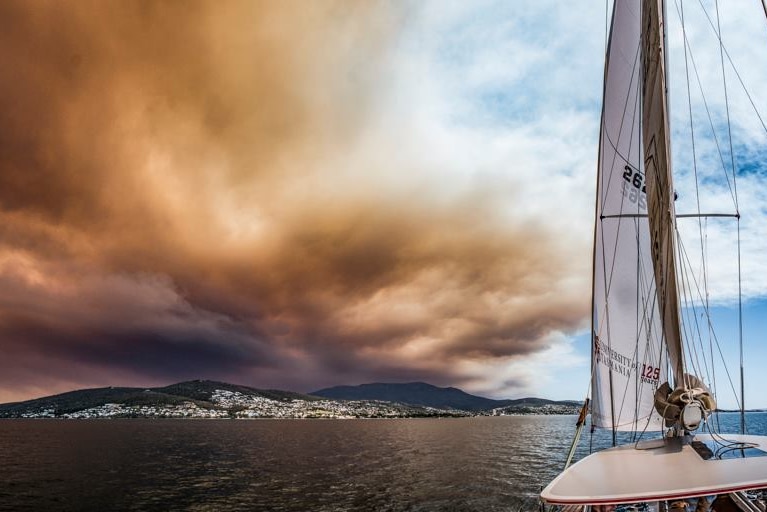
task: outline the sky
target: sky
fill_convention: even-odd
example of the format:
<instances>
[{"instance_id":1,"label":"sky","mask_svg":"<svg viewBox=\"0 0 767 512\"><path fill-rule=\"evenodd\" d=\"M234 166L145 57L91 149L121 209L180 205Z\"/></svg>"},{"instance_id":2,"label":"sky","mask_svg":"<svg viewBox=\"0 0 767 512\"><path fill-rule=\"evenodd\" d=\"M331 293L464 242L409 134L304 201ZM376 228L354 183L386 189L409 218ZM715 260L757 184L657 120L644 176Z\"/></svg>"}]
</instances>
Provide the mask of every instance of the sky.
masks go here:
<instances>
[{"instance_id":1,"label":"sky","mask_svg":"<svg viewBox=\"0 0 767 512\"><path fill-rule=\"evenodd\" d=\"M164 385L187 379L213 379L259 387L307 391L340 384L423 381L499 398L530 396L580 400L587 391L590 359L588 339L595 175L606 27L604 2L582 2L573 10L556 1L283 1L207 2L0 2L0 261L0 403L87 387ZM767 376L758 376L767 350L760 346L767 306L767 171L764 160L767 137L730 68L727 82L738 166L744 280L751 387L765 389ZM721 14L724 41L762 116L767 115L767 69L756 51L767 43L767 24L757 2L731 2ZM737 298L732 250L735 230L723 221L707 225L711 299L729 325ZM733 208L711 136L702 131L696 164L700 169L703 208ZM674 144L680 199L676 210L696 207L689 141ZM690 140L683 65L670 76L674 138ZM714 116L710 122L692 85L697 124L726 130L723 89L705 97ZM721 77L717 45L695 57L702 80ZM681 36L669 36L672 55L684 50ZM688 33L689 41L705 43L705 27ZM685 16L693 20L697 3L687 2Z\"/></svg>"}]
</instances>

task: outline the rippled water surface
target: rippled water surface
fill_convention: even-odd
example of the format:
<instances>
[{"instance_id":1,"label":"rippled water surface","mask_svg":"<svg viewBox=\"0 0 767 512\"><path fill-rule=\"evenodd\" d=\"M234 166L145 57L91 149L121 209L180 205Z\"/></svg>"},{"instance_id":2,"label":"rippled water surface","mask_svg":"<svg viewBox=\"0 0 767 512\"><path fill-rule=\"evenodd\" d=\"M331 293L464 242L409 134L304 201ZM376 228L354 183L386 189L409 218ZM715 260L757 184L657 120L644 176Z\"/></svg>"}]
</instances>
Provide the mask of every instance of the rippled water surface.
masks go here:
<instances>
[{"instance_id":1,"label":"rippled water surface","mask_svg":"<svg viewBox=\"0 0 767 512\"><path fill-rule=\"evenodd\" d=\"M536 493L560 471L574 428L574 416L521 416L443 419L361 420L0 420L0 510L168 510L213 511L266 510L286 511L385 510L431 511L436 510L534 510ZM609 437L600 432L592 439L586 433L579 447L578 457L587 454L590 442L597 448L609 444ZM767 414L749 414L751 433L764 433L767 428ZM737 415L722 415L722 430L737 430Z\"/></svg>"}]
</instances>

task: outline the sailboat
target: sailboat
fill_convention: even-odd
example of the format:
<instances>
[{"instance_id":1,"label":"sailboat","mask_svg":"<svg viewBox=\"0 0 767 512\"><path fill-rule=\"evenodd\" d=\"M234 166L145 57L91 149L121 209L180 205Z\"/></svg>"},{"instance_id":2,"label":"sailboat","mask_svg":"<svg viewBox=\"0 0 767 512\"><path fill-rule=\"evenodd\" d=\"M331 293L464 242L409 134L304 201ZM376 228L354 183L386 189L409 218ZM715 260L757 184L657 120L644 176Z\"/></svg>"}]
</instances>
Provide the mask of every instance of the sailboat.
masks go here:
<instances>
[{"instance_id":1,"label":"sailboat","mask_svg":"<svg viewBox=\"0 0 767 512\"><path fill-rule=\"evenodd\" d=\"M578 510L614 510L608 506L638 503L643 507L635 510L666 510L672 503L707 511L715 496L767 487L767 436L704 433L708 418L716 409L716 398L686 356L678 276L677 218L671 166L668 113L665 5L662 0L615 0L606 55L598 169L593 263L591 425L612 430L615 445L615 431L635 432L637 441L596 452L566 468L541 493L542 502Z\"/></svg>"}]
</instances>

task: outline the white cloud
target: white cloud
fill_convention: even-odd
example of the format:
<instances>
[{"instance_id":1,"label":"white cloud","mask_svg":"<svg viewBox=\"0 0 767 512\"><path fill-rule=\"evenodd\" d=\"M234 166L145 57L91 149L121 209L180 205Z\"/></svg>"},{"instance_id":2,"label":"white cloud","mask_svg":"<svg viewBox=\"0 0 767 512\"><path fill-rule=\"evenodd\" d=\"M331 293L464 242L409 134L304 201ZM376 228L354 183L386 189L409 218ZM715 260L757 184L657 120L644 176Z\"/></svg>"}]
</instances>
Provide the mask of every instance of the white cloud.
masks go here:
<instances>
[{"instance_id":1,"label":"white cloud","mask_svg":"<svg viewBox=\"0 0 767 512\"><path fill-rule=\"evenodd\" d=\"M605 30L604 6L593 3L566 10L558 2L437 2L417 3L410 31L405 33L395 58L392 94L385 103L393 119L402 119L401 114L409 111L413 129L399 133L414 139L397 141L397 147L412 154L428 155L419 179L440 181L441 194L457 194L474 186L490 186L499 189L499 202L494 207L498 219L536 221L568 241L574 258L589 261L593 221L592 216ZM767 296L767 210L767 181L764 167L738 178L744 282L743 291L745 298ZM760 111L767 116L767 97L756 93L767 88L767 68L758 64L766 33L760 11L743 16L748 4L739 1L721 12L725 44ZM692 165L682 37L670 34L673 142L679 212L689 213L697 210ZM728 158L725 108L718 45L698 4L684 12L699 74L706 87L706 99L724 156ZM699 185L702 212L735 212L723 174L693 69L689 68L696 125ZM496 377L476 377L475 391L502 389L503 376L523 376L533 389L542 390L558 369L552 350L574 364L584 364L563 340L544 351L517 361L497 360L491 363L467 363L466 374L492 374ZM705 234L710 298L713 302L730 303L737 297L736 234L734 220L709 220ZM767 139L739 82L730 68L728 72L728 95L738 155L762 155ZM679 222L694 269L699 268L700 243L697 224L688 219ZM668 6L671 30L679 29L675 5ZM714 15L713 1L705 3L710 15Z\"/></svg>"},{"instance_id":2,"label":"white cloud","mask_svg":"<svg viewBox=\"0 0 767 512\"><path fill-rule=\"evenodd\" d=\"M547 348L541 351L523 358L505 358L488 361L467 361L460 363L460 368L469 379L465 387L468 391L484 396L496 398L518 398L530 396L544 396L551 399L580 399L585 396L590 383L588 377L589 357L578 353L575 349L572 337L563 333L553 332L547 340ZM563 372L569 376L577 375L578 380L570 381L563 379Z\"/></svg>"},{"instance_id":3,"label":"white cloud","mask_svg":"<svg viewBox=\"0 0 767 512\"><path fill-rule=\"evenodd\" d=\"M727 94L726 101L719 46L714 27L717 23L715 2L696 3L685 2L684 18L689 45L687 73L685 68L683 39L681 33L681 5L678 1L669 7L670 45L670 91L676 190L680 193L676 213L697 213L699 201L702 213L736 213L727 121L729 109L737 175L737 195L741 220L743 295L746 299L767 296L767 263L762 255L767 252L767 213L763 206L767 197L767 166L762 157L767 147L767 136L746 92L750 95L763 119L767 112L767 99L758 92L767 89L767 69L761 64L763 57L758 50L763 49L767 39L762 13L750 2L729 2L719 11L723 42L747 89L743 88L726 54L723 59L727 77ZM691 218L678 221L686 249L696 273L700 270L701 251L706 254L710 299L715 303L731 303L737 299L737 224L735 220L710 219L699 224ZM690 124L690 102L692 106L694 141L694 154ZM701 233L705 242L701 249Z\"/></svg>"}]
</instances>

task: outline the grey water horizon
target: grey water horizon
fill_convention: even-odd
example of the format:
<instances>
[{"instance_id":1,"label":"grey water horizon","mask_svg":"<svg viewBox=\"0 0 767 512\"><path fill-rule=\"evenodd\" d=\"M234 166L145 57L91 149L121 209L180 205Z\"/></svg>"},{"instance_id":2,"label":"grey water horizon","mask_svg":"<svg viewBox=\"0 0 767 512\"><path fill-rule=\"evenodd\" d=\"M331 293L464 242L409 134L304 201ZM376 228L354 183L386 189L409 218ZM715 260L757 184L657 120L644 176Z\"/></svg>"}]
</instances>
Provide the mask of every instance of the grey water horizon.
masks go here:
<instances>
[{"instance_id":1,"label":"grey water horizon","mask_svg":"<svg viewBox=\"0 0 767 512\"><path fill-rule=\"evenodd\" d=\"M145 419L80 420L26 419L0 420L0 511L176 510L183 511L423 511L536 510L538 493L561 469L574 432L576 416L540 416L536 415L431 419L223 420ZM592 436L586 430L577 450L577 459L610 445L610 434L598 429ZM750 433L767 434L767 413L747 413ZM736 432L740 421L738 413L718 414L721 432Z\"/></svg>"}]
</instances>

